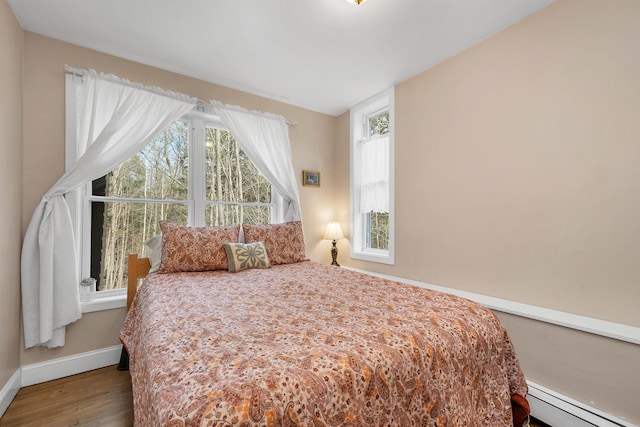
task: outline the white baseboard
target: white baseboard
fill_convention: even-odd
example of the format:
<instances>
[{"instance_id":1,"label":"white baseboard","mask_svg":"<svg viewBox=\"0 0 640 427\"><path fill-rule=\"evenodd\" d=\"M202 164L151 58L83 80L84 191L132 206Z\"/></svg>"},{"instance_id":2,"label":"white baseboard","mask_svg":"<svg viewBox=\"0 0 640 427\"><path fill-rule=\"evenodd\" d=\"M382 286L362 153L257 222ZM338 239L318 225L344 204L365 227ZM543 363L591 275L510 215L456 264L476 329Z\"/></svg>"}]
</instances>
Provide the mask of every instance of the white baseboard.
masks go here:
<instances>
[{"instance_id":1,"label":"white baseboard","mask_svg":"<svg viewBox=\"0 0 640 427\"><path fill-rule=\"evenodd\" d=\"M527 399L531 407L531 415L539 420L552 426L573 427L635 427L635 425L577 401L533 382L527 381L529 388Z\"/></svg>"},{"instance_id":2,"label":"white baseboard","mask_svg":"<svg viewBox=\"0 0 640 427\"><path fill-rule=\"evenodd\" d=\"M39 363L22 366L21 385L23 387L65 377L116 364L119 362L122 345L114 346L92 351L55 359Z\"/></svg>"},{"instance_id":3,"label":"white baseboard","mask_svg":"<svg viewBox=\"0 0 640 427\"><path fill-rule=\"evenodd\" d=\"M0 392L0 416L1 418L8 407L11 403L18 392L21 386L21 370L19 367L16 371L5 385Z\"/></svg>"}]
</instances>

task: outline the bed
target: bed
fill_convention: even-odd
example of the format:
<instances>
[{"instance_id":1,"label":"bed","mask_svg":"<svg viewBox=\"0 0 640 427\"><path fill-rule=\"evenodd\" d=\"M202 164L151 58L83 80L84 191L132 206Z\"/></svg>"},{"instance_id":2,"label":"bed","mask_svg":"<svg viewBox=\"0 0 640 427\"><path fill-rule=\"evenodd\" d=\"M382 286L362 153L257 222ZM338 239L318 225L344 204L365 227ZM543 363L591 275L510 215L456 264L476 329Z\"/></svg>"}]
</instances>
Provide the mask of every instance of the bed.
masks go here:
<instances>
[{"instance_id":1,"label":"bed","mask_svg":"<svg viewBox=\"0 0 640 427\"><path fill-rule=\"evenodd\" d=\"M507 332L491 311L466 299L307 260L298 250L295 261L231 270L231 255L226 270L155 272L148 275L139 289L130 285L131 306L119 337L129 353L136 426L522 426L527 420L526 383ZM129 284L133 284L152 267L148 259L129 256ZM262 234L252 237L261 241L236 245L255 244L279 260L272 236ZM291 244L289 235L277 244ZM193 242L175 250L183 253ZM172 245L165 241L163 251Z\"/></svg>"}]
</instances>

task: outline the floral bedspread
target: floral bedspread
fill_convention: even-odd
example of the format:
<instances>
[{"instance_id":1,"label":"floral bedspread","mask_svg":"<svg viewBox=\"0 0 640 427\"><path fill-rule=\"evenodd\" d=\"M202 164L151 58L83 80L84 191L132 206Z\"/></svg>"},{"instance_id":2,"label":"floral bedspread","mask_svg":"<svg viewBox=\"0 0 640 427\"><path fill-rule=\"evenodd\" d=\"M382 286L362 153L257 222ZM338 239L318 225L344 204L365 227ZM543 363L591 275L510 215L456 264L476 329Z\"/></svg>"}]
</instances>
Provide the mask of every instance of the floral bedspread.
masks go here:
<instances>
[{"instance_id":1,"label":"floral bedspread","mask_svg":"<svg viewBox=\"0 0 640 427\"><path fill-rule=\"evenodd\" d=\"M222 272L150 274L139 290L121 331L121 339L129 352L134 399L135 426L512 426L511 393L526 395L527 387L512 345L503 326L491 311L465 299L309 261L235 273Z\"/></svg>"}]
</instances>

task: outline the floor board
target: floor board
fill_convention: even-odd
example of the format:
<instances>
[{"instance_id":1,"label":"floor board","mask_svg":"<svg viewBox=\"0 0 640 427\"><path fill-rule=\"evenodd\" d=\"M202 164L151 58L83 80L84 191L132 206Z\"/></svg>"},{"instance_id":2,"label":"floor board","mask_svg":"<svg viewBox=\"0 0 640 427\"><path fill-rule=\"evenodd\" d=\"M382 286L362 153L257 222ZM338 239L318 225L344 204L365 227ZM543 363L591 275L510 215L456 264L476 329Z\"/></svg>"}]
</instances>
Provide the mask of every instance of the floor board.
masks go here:
<instances>
[{"instance_id":1,"label":"floor board","mask_svg":"<svg viewBox=\"0 0 640 427\"><path fill-rule=\"evenodd\" d=\"M0 420L0 427L31 427L42 426L61 427L65 426L128 427L133 426L133 416L131 383L129 371L118 371L114 365L104 368L40 384L27 387L21 389ZM532 421L531 427L549 427L544 424Z\"/></svg>"},{"instance_id":2,"label":"floor board","mask_svg":"<svg viewBox=\"0 0 640 427\"><path fill-rule=\"evenodd\" d=\"M18 426L23 427L34 426L93 426L124 427L133 426L133 413L130 375L128 371L118 371L115 366L100 369L27 387L21 389L0 420L0 427Z\"/></svg>"}]
</instances>

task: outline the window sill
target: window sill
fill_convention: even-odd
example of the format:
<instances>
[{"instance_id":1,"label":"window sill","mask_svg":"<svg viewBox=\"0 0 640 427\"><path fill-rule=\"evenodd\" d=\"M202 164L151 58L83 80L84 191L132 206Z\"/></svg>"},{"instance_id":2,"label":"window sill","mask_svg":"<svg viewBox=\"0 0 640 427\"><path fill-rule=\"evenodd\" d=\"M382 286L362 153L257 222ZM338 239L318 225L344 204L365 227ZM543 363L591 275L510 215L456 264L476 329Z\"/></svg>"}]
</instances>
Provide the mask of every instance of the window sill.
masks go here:
<instances>
[{"instance_id":1,"label":"window sill","mask_svg":"<svg viewBox=\"0 0 640 427\"><path fill-rule=\"evenodd\" d=\"M81 302L82 313L86 313L122 308L126 307L126 294L118 294L96 298L92 301L86 302Z\"/></svg>"},{"instance_id":2,"label":"window sill","mask_svg":"<svg viewBox=\"0 0 640 427\"><path fill-rule=\"evenodd\" d=\"M352 251L350 254L352 258L372 262L386 264L391 265L395 265L394 259L393 255L386 251Z\"/></svg>"}]
</instances>

